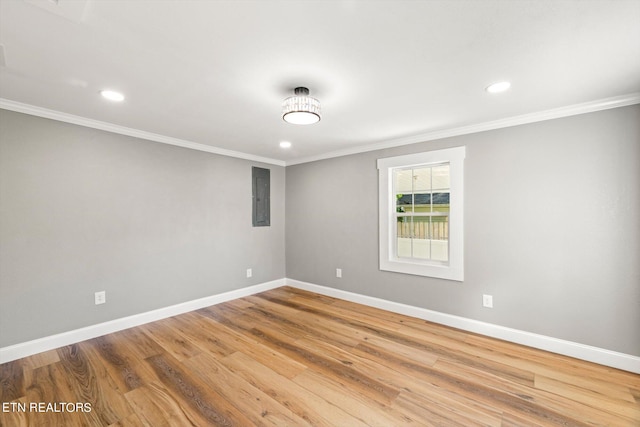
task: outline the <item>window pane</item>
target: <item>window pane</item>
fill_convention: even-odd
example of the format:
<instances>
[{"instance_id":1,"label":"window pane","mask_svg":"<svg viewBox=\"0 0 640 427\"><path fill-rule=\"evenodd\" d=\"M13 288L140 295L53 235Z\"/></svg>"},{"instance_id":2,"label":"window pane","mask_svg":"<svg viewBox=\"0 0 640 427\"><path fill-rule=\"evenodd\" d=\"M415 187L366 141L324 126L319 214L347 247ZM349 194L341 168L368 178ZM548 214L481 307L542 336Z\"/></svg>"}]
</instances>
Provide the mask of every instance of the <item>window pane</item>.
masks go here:
<instances>
[{"instance_id":1,"label":"window pane","mask_svg":"<svg viewBox=\"0 0 640 427\"><path fill-rule=\"evenodd\" d=\"M412 217L405 216L401 216L397 218L397 236L404 238L411 238L413 230L412 229Z\"/></svg>"},{"instance_id":2,"label":"window pane","mask_svg":"<svg viewBox=\"0 0 640 427\"><path fill-rule=\"evenodd\" d=\"M430 212L431 210L430 206L431 202L431 195L428 193L418 193L414 195L414 207L413 212L421 213Z\"/></svg>"},{"instance_id":3,"label":"window pane","mask_svg":"<svg viewBox=\"0 0 640 427\"><path fill-rule=\"evenodd\" d=\"M431 188L431 167L424 167L420 168L413 169L413 192L429 192Z\"/></svg>"},{"instance_id":4,"label":"window pane","mask_svg":"<svg viewBox=\"0 0 640 427\"><path fill-rule=\"evenodd\" d=\"M423 259L431 259L430 236L430 217L414 217L413 226L413 237L412 245L414 258Z\"/></svg>"},{"instance_id":5,"label":"window pane","mask_svg":"<svg viewBox=\"0 0 640 427\"><path fill-rule=\"evenodd\" d=\"M445 262L449 260L449 218L450 208L449 199L450 194L447 192L436 192L432 194L432 208L435 215L432 218L431 228L432 244L432 259Z\"/></svg>"},{"instance_id":6,"label":"window pane","mask_svg":"<svg viewBox=\"0 0 640 427\"><path fill-rule=\"evenodd\" d=\"M412 199L412 195L410 192L409 194L397 193L396 196L396 212L402 213L403 212L411 211Z\"/></svg>"},{"instance_id":7,"label":"window pane","mask_svg":"<svg viewBox=\"0 0 640 427\"><path fill-rule=\"evenodd\" d=\"M449 261L449 215L446 216L435 216L431 217L431 226L430 230L431 236L431 259L439 261Z\"/></svg>"},{"instance_id":8,"label":"window pane","mask_svg":"<svg viewBox=\"0 0 640 427\"><path fill-rule=\"evenodd\" d=\"M394 169L394 175L393 180L395 188L396 193L411 194L413 187L412 180L412 169Z\"/></svg>"},{"instance_id":9,"label":"window pane","mask_svg":"<svg viewBox=\"0 0 640 427\"><path fill-rule=\"evenodd\" d=\"M449 164L437 166L432 168L432 190L448 190L450 187L449 169Z\"/></svg>"},{"instance_id":10,"label":"window pane","mask_svg":"<svg viewBox=\"0 0 640 427\"><path fill-rule=\"evenodd\" d=\"M432 196L433 205L434 207L434 211L441 211L441 208L446 208L448 209L450 201L450 193L446 192L435 192Z\"/></svg>"},{"instance_id":11,"label":"window pane","mask_svg":"<svg viewBox=\"0 0 640 427\"><path fill-rule=\"evenodd\" d=\"M411 243L413 230L412 225L412 217L402 216L397 218L397 257L412 258L412 248Z\"/></svg>"}]
</instances>

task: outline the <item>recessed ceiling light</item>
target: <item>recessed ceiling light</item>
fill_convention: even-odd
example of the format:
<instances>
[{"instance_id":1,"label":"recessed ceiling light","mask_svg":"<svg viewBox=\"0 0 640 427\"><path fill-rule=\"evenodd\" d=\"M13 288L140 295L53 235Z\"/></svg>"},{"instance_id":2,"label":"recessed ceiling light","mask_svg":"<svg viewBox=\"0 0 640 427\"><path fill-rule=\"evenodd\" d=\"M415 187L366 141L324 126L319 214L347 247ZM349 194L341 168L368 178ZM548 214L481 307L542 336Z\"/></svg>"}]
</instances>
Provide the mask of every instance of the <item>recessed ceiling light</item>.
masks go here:
<instances>
[{"instance_id":1,"label":"recessed ceiling light","mask_svg":"<svg viewBox=\"0 0 640 427\"><path fill-rule=\"evenodd\" d=\"M279 144L281 148L290 148L292 146L291 142L285 141L283 141Z\"/></svg>"},{"instance_id":2,"label":"recessed ceiling light","mask_svg":"<svg viewBox=\"0 0 640 427\"><path fill-rule=\"evenodd\" d=\"M509 89L511 85L509 81L502 81L504 82L500 82L489 85L486 89L487 92L492 93L500 93L505 91Z\"/></svg>"},{"instance_id":3,"label":"recessed ceiling light","mask_svg":"<svg viewBox=\"0 0 640 427\"><path fill-rule=\"evenodd\" d=\"M123 94L115 91L109 90L102 90L100 93L103 97L111 101L119 102L124 100L125 98Z\"/></svg>"}]
</instances>

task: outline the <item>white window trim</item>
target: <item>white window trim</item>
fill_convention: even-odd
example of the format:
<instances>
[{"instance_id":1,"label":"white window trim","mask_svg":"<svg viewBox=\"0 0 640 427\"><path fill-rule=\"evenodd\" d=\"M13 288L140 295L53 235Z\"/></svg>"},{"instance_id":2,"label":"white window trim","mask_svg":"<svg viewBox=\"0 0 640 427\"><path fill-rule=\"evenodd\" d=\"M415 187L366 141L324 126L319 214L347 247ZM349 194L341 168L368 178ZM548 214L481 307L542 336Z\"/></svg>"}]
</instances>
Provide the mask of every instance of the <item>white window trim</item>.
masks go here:
<instances>
[{"instance_id":1,"label":"white window trim","mask_svg":"<svg viewBox=\"0 0 640 427\"><path fill-rule=\"evenodd\" d=\"M379 187L379 266L380 270L440 278L458 281L464 281L464 232L463 228L464 160L466 151L464 146L400 156L378 159ZM449 261L447 265L437 262L424 262L415 260L396 258L394 251L394 237L396 199L392 193L393 185L393 175L391 171L396 168L443 163L450 163Z\"/></svg>"}]
</instances>

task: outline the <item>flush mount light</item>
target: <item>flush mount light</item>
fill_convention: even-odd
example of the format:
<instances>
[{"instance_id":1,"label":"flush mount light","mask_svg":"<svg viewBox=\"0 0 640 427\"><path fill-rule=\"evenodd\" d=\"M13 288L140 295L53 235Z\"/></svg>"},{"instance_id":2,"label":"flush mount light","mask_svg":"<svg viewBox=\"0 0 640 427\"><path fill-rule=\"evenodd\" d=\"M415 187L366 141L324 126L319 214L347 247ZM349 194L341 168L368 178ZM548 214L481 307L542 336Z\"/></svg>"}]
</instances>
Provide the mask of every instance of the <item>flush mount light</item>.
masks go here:
<instances>
[{"instance_id":1,"label":"flush mount light","mask_svg":"<svg viewBox=\"0 0 640 427\"><path fill-rule=\"evenodd\" d=\"M505 91L509 89L511 85L509 81L502 81L504 82L500 82L489 85L486 89L487 92L492 93L500 93Z\"/></svg>"},{"instance_id":2,"label":"flush mount light","mask_svg":"<svg viewBox=\"0 0 640 427\"><path fill-rule=\"evenodd\" d=\"M286 148L290 148L292 146L291 142L285 141L283 141L279 143L279 145L280 147L286 149Z\"/></svg>"},{"instance_id":3,"label":"flush mount light","mask_svg":"<svg viewBox=\"0 0 640 427\"><path fill-rule=\"evenodd\" d=\"M309 96L309 90L304 87L297 87L294 91L294 96L289 97L284 100L282 106L282 119L289 123L303 125L317 123L321 118L320 102L315 98Z\"/></svg>"},{"instance_id":4,"label":"flush mount light","mask_svg":"<svg viewBox=\"0 0 640 427\"><path fill-rule=\"evenodd\" d=\"M102 90L100 93L103 97L111 101L120 102L124 100L125 98L123 94L115 91L109 90Z\"/></svg>"}]
</instances>

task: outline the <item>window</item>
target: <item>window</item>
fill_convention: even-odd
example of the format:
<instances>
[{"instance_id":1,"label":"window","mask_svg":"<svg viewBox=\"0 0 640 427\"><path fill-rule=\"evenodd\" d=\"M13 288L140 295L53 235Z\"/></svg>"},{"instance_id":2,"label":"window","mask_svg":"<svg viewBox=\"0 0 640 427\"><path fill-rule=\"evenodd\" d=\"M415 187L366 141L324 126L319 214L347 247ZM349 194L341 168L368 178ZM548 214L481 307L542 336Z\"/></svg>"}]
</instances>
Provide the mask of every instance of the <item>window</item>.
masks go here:
<instances>
[{"instance_id":1,"label":"window","mask_svg":"<svg viewBox=\"0 0 640 427\"><path fill-rule=\"evenodd\" d=\"M465 146L447 149L388 158L378 159L379 181L380 270L390 271L463 281L463 168L465 153Z\"/></svg>"}]
</instances>

